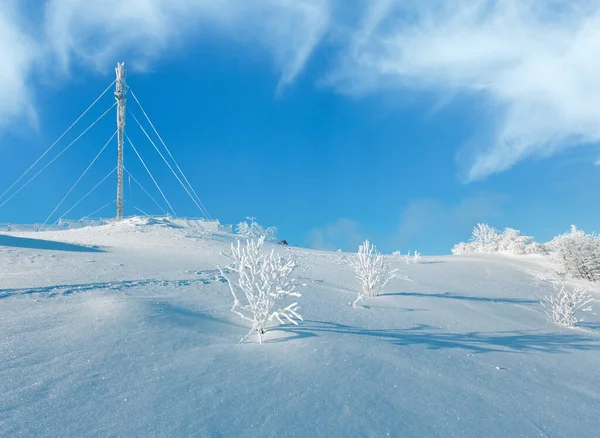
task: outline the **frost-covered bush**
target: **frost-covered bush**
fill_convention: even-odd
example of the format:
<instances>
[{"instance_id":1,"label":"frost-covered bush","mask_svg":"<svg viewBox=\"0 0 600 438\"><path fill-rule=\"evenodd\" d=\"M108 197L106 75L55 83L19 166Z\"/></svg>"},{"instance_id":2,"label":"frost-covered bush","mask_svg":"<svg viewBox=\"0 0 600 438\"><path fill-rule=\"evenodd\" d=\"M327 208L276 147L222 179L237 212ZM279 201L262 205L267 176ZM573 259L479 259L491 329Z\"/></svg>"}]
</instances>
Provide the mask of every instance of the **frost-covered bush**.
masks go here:
<instances>
[{"instance_id":1,"label":"frost-covered bush","mask_svg":"<svg viewBox=\"0 0 600 438\"><path fill-rule=\"evenodd\" d=\"M508 252L514 254L523 254L546 253L546 248L542 245L536 243L532 237L521 235L519 230L508 228L501 232L485 223L478 223L475 227L468 243L461 242L453 247L452 252L455 255L474 253L485 253Z\"/></svg>"},{"instance_id":2,"label":"frost-covered bush","mask_svg":"<svg viewBox=\"0 0 600 438\"><path fill-rule=\"evenodd\" d=\"M285 307L274 310L277 303L281 300L288 297L301 297L300 293L295 291L290 276L296 265L293 260L283 258L273 250L269 252L263 250L264 236L247 241L243 247L238 239L237 245L231 244L231 254L224 254L231 259L231 263L223 270L219 267L222 276L227 282L234 299L231 311L248 321L252 322L252 328L239 342L243 342L252 332L257 334L261 344L266 324L275 318L281 323L287 321L297 325L297 320L303 320L298 311L298 302L293 302Z\"/></svg>"},{"instance_id":3,"label":"frost-covered bush","mask_svg":"<svg viewBox=\"0 0 600 438\"><path fill-rule=\"evenodd\" d=\"M554 293L546 297L542 303L546 310L546 312L553 322L568 327L573 327L579 321L575 314L580 311L590 311L592 298L583 288L576 286L572 289L566 288L564 284L559 285L553 282L554 289Z\"/></svg>"},{"instance_id":4,"label":"frost-covered bush","mask_svg":"<svg viewBox=\"0 0 600 438\"><path fill-rule=\"evenodd\" d=\"M473 245L481 251L493 251L497 250L501 236L497 229L488 225L484 223L479 223L474 227L470 241Z\"/></svg>"},{"instance_id":5,"label":"frost-covered bush","mask_svg":"<svg viewBox=\"0 0 600 438\"><path fill-rule=\"evenodd\" d=\"M460 242L454 246L451 251L453 255L461 255L468 254L474 252L472 248L469 243L461 242Z\"/></svg>"},{"instance_id":6,"label":"frost-covered bush","mask_svg":"<svg viewBox=\"0 0 600 438\"><path fill-rule=\"evenodd\" d=\"M418 263L420 262L422 258L420 253L416 251L415 251L413 256L411 256L411 251L408 251L407 255L404 256L406 264L414 263Z\"/></svg>"},{"instance_id":7,"label":"frost-covered bush","mask_svg":"<svg viewBox=\"0 0 600 438\"><path fill-rule=\"evenodd\" d=\"M389 264L385 262L384 258L368 240L365 240L363 244L359 246L359 250L350 260L350 265L354 268L356 275L361 287L357 299L352 303L354 307L358 301L362 301L365 296L370 297L374 297L378 295L380 290L394 277L396 270L390 270Z\"/></svg>"},{"instance_id":8,"label":"frost-covered bush","mask_svg":"<svg viewBox=\"0 0 600 438\"><path fill-rule=\"evenodd\" d=\"M524 254L527 252L527 248L535 243L534 239L529 236L524 236L520 234L520 231L512 228L505 228L504 232L499 236L498 243L498 251L503 251L510 252L516 254Z\"/></svg>"},{"instance_id":9,"label":"frost-covered bush","mask_svg":"<svg viewBox=\"0 0 600 438\"><path fill-rule=\"evenodd\" d=\"M269 227L265 229L262 225L255 221L255 218L251 217L246 217L251 222L249 223L245 221L237 224L235 230L237 234L245 237L257 239L264 236L266 241L277 241L276 232L277 234L277 228L273 226Z\"/></svg>"},{"instance_id":10,"label":"frost-covered bush","mask_svg":"<svg viewBox=\"0 0 600 438\"><path fill-rule=\"evenodd\" d=\"M411 257L411 251L407 251L409 252L407 254L403 256L407 264L414 263L418 263L421 261L422 257L420 253L416 251L415 251L413 255ZM394 256L398 256L398 257L402 256L401 251L395 251L391 254Z\"/></svg>"},{"instance_id":11,"label":"frost-covered bush","mask_svg":"<svg viewBox=\"0 0 600 438\"><path fill-rule=\"evenodd\" d=\"M596 281L600 280L600 237L594 234L587 234L572 224L571 231L558 236L545 245L550 249L553 261L560 264L564 270L564 273L572 277L583 279L589 281Z\"/></svg>"},{"instance_id":12,"label":"frost-covered bush","mask_svg":"<svg viewBox=\"0 0 600 438\"><path fill-rule=\"evenodd\" d=\"M474 228L468 243L461 242L452 249L452 253L456 255L474 253L488 253L497 252L501 235L495 228L483 223L478 223Z\"/></svg>"},{"instance_id":13,"label":"frost-covered bush","mask_svg":"<svg viewBox=\"0 0 600 438\"><path fill-rule=\"evenodd\" d=\"M549 254L549 250L546 244L539 243L534 241L534 242L525 246L523 254L536 254L547 255Z\"/></svg>"}]
</instances>

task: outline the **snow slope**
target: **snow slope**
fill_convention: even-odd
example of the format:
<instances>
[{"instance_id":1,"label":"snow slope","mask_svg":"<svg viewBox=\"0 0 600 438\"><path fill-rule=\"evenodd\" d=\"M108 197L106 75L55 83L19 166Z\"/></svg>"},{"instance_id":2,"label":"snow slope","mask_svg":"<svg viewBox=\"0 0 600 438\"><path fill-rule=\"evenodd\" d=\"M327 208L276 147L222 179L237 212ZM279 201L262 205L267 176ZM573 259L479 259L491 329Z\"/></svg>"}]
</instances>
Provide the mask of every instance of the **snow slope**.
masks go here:
<instances>
[{"instance_id":1,"label":"snow slope","mask_svg":"<svg viewBox=\"0 0 600 438\"><path fill-rule=\"evenodd\" d=\"M425 258L421 264L406 265L401 257L388 258L402 276L389 283L381 297L366 300L364 307L350 308L358 289L344 254L277 246L298 258L302 314L306 321L299 326L282 326L269 331L262 346L253 338L241 345L236 342L248 331L246 323L230 312L231 294L217 274L233 236L203 234L197 230L135 218L105 226L67 231L0 235L0 435L5 436L251 436L350 436L437 437L600 436L600 302L578 329L565 329L549 324L539 300L551 291L550 283L534 278L538 272L550 278L552 271L538 257L478 256Z\"/></svg>"}]
</instances>

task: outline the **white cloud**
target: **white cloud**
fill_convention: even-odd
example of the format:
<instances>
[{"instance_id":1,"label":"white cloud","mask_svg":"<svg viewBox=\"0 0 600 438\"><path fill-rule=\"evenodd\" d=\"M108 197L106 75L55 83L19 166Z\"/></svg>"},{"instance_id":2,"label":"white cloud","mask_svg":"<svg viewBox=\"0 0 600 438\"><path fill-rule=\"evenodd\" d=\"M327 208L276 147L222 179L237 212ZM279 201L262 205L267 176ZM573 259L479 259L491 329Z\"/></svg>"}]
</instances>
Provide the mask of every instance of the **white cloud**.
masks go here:
<instances>
[{"instance_id":1,"label":"white cloud","mask_svg":"<svg viewBox=\"0 0 600 438\"><path fill-rule=\"evenodd\" d=\"M327 32L330 14L329 0L257 0L252 2L244 0L93 0L46 0L38 22L28 30L20 24L26 14L25 5L9 0L0 0L0 48L2 52L0 78L5 80L0 89L0 127L25 114L33 114L33 93L29 82L33 63L44 67L45 74L59 77L69 72L73 63L105 71L117 61L127 58L129 68L145 69L160 57L172 54L192 39L217 34L270 54L275 68L280 75L277 91L292 83L301 72L313 51Z\"/></svg>"},{"instance_id":2,"label":"white cloud","mask_svg":"<svg viewBox=\"0 0 600 438\"><path fill-rule=\"evenodd\" d=\"M269 55L279 76L278 93L301 74L315 49L326 40L329 56L325 82L343 93L363 94L396 88L432 92L440 96L463 94L478 96L481 112L488 120L472 128L474 134L457 155L466 180L475 180L507 169L527 157L550 155L565 148L600 141L600 113L596 107L600 96L600 2L596 0L358 0L349 2L337 0L128 0L45 0L38 24L26 26L24 2L0 0L0 129L18 117L34 115L32 75L35 66L36 78L55 71L68 72L73 63L91 66L105 71L118 60L127 58L129 68L144 69L161 57L172 54L192 39L218 35Z\"/></svg>"},{"instance_id":3,"label":"white cloud","mask_svg":"<svg viewBox=\"0 0 600 438\"><path fill-rule=\"evenodd\" d=\"M329 20L329 0L304 0L289 2L282 0L258 0L250 2L243 0L132 0L128 1L114 0L93 1L85 0L50 0L46 8L46 34L51 51L65 69L73 58L81 59L103 66L120 54L127 51L135 54L135 61L141 66L163 54L192 36L201 37L210 32L222 32L232 38L267 49L271 53L281 74L280 87L291 83L302 70L312 51L322 38Z\"/></svg>"},{"instance_id":4,"label":"white cloud","mask_svg":"<svg viewBox=\"0 0 600 438\"><path fill-rule=\"evenodd\" d=\"M600 113L596 107L600 94L600 2L589 0L434 0L430 1L408 0L403 2L375 1L359 29L352 34L350 48L341 55L342 63L328 78L328 82L344 92L365 93L388 85L439 92L458 92L480 95L493 109L485 137L487 141L475 141L458 156L466 169L466 180L473 180L508 169L520 160L535 155L549 155L563 148L600 141Z\"/></svg>"},{"instance_id":5,"label":"white cloud","mask_svg":"<svg viewBox=\"0 0 600 438\"><path fill-rule=\"evenodd\" d=\"M36 44L28 35L26 31L26 25L12 1L0 1L0 129L6 126L16 117L26 115L32 120L35 116L30 85L32 71L38 54Z\"/></svg>"}]
</instances>

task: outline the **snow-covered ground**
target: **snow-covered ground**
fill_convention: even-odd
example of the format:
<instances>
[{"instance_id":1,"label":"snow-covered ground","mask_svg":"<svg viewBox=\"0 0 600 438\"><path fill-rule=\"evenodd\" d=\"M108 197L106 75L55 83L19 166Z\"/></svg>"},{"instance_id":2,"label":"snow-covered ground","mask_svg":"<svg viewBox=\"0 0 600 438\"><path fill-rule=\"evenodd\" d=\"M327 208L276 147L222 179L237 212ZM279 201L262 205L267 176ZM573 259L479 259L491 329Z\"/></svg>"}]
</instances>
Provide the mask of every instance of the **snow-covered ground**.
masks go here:
<instances>
[{"instance_id":1,"label":"snow-covered ground","mask_svg":"<svg viewBox=\"0 0 600 438\"><path fill-rule=\"evenodd\" d=\"M302 323L270 329L261 346L253 336L244 345L237 342L249 330L246 322L230 312L232 300L228 287L219 279L217 265L224 265L232 235L204 235L196 230L131 218L118 224L68 231L0 234L0 435L5 436L178 436L429 437L600 436L600 303L595 292L594 311L584 314L586 321L573 330L550 324L539 301L553 290L549 282L534 278L536 273L552 278L552 272L540 256L501 256L424 257L423 263L406 265L401 257L388 257L400 275L387 285L382 295L352 309L358 286L347 262L350 255L280 246L276 247L297 257Z\"/></svg>"}]
</instances>

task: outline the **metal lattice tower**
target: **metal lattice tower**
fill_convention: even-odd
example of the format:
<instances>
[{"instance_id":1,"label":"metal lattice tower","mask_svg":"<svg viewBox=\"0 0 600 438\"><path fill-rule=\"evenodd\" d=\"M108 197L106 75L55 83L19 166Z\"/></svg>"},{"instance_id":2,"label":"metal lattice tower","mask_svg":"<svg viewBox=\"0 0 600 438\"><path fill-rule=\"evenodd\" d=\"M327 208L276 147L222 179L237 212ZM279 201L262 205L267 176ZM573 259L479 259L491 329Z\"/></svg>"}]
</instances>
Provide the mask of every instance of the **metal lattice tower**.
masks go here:
<instances>
[{"instance_id":1,"label":"metal lattice tower","mask_svg":"<svg viewBox=\"0 0 600 438\"><path fill-rule=\"evenodd\" d=\"M125 95L126 91L124 62L117 64L116 70L116 85L115 96L117 103L117 130L118 152L117 177L117 198L116 202L117 210L117 220L122 219L123 215L123 157L124 137L126 100Z\"/></svg>"}]
</instances>

